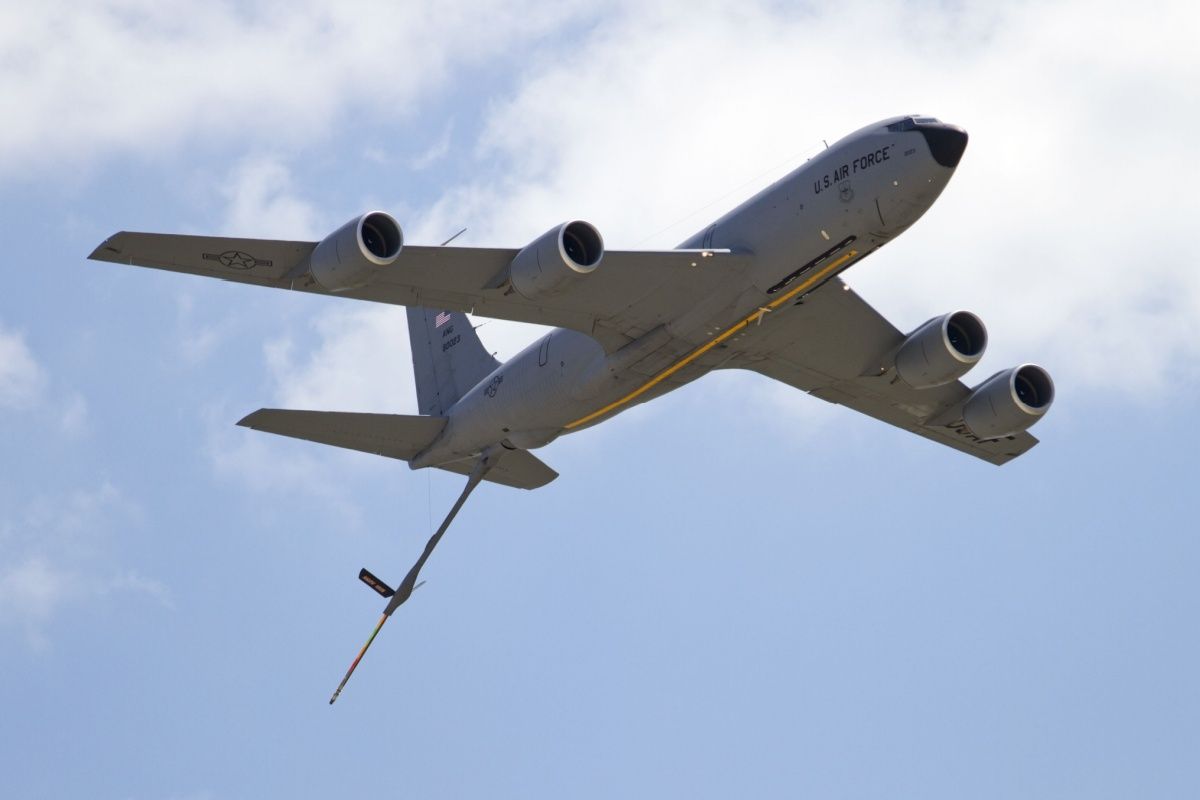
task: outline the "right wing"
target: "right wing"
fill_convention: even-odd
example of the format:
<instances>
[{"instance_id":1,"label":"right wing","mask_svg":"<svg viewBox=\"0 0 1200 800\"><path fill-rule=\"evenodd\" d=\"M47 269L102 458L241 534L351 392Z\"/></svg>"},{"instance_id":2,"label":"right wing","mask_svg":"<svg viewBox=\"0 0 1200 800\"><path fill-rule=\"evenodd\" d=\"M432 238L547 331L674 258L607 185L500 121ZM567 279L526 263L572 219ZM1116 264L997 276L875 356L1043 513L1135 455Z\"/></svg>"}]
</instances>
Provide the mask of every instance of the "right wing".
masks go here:
<instances>
[{"instance_id":1,"label":"right wing","mask_svg":"<svg viewBox=\"0 0 1200 800\"><path fill-rule=\"evenodd\" d=\"M1032 448L1039 441L1026 431L998 440L981 440L969 432L961 418L960 408L971 390L960 381L925 389L914 389L897 378L894 370L884 370L879 361L904 342L904 334L836 277L821 288L804 297L796 308L788 306L766 315L759 325L751 325L730 347L737 352L721 366L749 369L790 385L826 401L848 407L892 425L1000 466Z\"/></svg>"},{"instance_id":2,"label":"right wing","mask_svg":"<svg viewBox=\"0 0 1200 800\"><path fill-rule=\"evenodd\" d=\"M262 240L147 233L121 232L109 238L91 253L90 259L182 272L260 286L319 293L392 304L462 311L482 316L574 329L595 337L609 353L693 307L727 284L736 285L749 257L720 250L606 251L597 270L551 298L529 301L510 289L488 285L511 263L518 249L414 246L405 245L394 264L380 269L368 285L343 292L329 293L303 271L316 242Z\"/></svg>"}]
</instances>

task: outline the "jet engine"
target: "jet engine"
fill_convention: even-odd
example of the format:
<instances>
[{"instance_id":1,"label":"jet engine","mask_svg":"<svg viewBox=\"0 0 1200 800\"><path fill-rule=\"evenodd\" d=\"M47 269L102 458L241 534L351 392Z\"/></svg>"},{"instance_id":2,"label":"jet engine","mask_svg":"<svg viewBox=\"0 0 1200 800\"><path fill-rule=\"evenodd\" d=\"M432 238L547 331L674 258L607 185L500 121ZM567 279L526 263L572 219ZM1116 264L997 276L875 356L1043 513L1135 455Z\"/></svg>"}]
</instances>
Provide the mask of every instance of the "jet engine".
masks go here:
<instances>
[{"instance_id":1,"label":"jet engine","mask_svg":"<svg viewBox=\"0 0 1200 800\"><path fill-rule=\"evenodd\" d=\"M910 333L895 355L895 367L900 378L911 387L918 389L930 388L951 382L963 376L982 356L987 344L987 330L977 315L964 311L958 311L931 319Z\"/></svg>"},{"instance_id":2,"label":"jet engine","mask_svg":"<svg viewBox=\"0 0 1200 800\"><path fill-rule=\"evenodd\" d=\"M1048 411L1054 399L1054 384L1049 374L1041 366L1026 364L997 373L974 389L962 407L963 421L973 434L983 440L1003 438L1028 429Z\"/></svg>"},{"instance_id":3,"label":"jet engine","mask_svg":"<svg viewBox=\"0 0 1200 800\"><path fill-rule=\"evenodd\" d=\"M588 223L577 220L565 223L548 231L521 250L510 264L509 275L512 286L520 295L530 300L555 294L563 290L580 277L594 271L601 261L604 251L603 239L597 229Z\"/></svg>"},{"instance_id":4,"label":"jet engine","mask_svg":"<svg viewBox=\"0 0 1200 800\"><path fill-rule=\"evenodd\" d=\"M403 244L403 233L397 222L388 214L376 210L351 220L318 243L310 258L310 274L326 291L337 292L358 288L369 283L378 270L393 263L401 251Z\"/></svg>"}]
</instances>

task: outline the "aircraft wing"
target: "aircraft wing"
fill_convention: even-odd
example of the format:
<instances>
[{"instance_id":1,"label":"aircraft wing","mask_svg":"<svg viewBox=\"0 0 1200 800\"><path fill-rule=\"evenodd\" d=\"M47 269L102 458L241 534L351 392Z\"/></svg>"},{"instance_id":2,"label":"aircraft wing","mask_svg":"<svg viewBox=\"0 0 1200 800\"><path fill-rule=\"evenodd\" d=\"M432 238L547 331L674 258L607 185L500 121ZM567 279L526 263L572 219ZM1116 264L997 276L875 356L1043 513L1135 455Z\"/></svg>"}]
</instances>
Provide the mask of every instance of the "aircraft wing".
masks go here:
<instances>
[{"instance_id":1,"label":"aircraft wing","mask_svg":"<svg viewBox=\"0 0 1200 800\"><path fill-rule=\"evenodd\" d=\"M91 252L90 259L176 271L254 285L340 296L384 303L462 311L488 317L574 329L592 335L609 353L701 302L744 271L748 257L720 250L606 251L597 270L556 296L532 302L506 287L490 287L519 251L501 248L405 246L394 263L380 269L371 282L362 288L329 293L306 274L306 266L316 242L263 240L129 232L119 232Z\"/></svg>"},{"instance_id":2,"label":"aircraft wing","mask_svg":"<svg viewBox=\"0 0 1200 800\"><path fill-rule=\"evenodd\" d=\"M901 345L906 336L836 277L819 290L803 298L801 303L766 314L760 325L752 326L730 347L738 353L722 366L750 369L788 384L824 400L847 407L997 465L1002 464L1032 448L1039 441L1027 432L995 441L980 441L965 428L958 410L971 391L960 381L928 389L913 389L880 364Z\"/></svg>"}]
</instances>

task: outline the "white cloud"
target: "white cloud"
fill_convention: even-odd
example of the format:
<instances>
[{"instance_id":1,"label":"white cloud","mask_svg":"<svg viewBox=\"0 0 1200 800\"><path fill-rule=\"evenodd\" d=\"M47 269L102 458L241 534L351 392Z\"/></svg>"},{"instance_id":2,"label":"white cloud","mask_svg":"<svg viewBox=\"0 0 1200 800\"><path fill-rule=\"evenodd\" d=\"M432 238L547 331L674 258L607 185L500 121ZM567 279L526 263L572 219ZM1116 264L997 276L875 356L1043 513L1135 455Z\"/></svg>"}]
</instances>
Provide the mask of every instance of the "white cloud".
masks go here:
<instances>
[{"instance_id":1,"label":"white cloud","mask_svg":"<svg viewBox=\"0 0 1200 800\"><path fill-rule=\"evenodd\" d=\"M217 474L256 492L281 491L321 492L328 482L322 480L321 464L306 452L298 451L282 459L277 444L279 440L266 435L233 426L230 422L237 417L212 409L206 415L209 423L206 452Z\"/></svg>"},{"instance_id":2,"label":"white cloud","mask_svg":"<svg viewBox=\"0 0 1200 800\"><path fill-rule=\"evenodd\" d=\"M28 556L19 562L0 569L0 621L18 621L30 632L32 642L43 644L40 631L68 598L73 586L73 576L48 562L40 556Z\"/></svg>"},{"instance_id":3,"label":"white cloud","mask_svg":"<svg viewBox=\"0 0 1200 800\"><path fill-rule=\"evenodd\" d=\"M20 409L29 407L38 399L47 381L44 372L32 355L21 334L8 331L0 325L0 408Z\"/></svg>"},{"instance_id":4,"label":"white cloud","mask_svg":"<svg viewBox=\"0 0 1200 800\"><path fill-rule=\"evenodd\" d=\"M362 476L366 456L333 448L321 448L270 434L239 427L232 424L239 416L222 403L204 409L206 428L204 452L217 476L255 494L316 500L319 507L334 516L342 529L354 529L361 525L363 516L353 491L359 487L354 478ZM270 515L281 510L274 503L262 507L263 513ZM294 503L285 507L295 511ZM313 408L308 404L294 407Z\"/></svg>"},{"instance_id":5,"label":"white cloud","mask_svg":"<svg viewBox=\"0 0 1200 800\"><path fill-rule=\"evenodd\" d=\"M317 219L318 213L310 203L302 199L296 190L290 170L279 156L260 155L243 159L227 178L221 191L228 205L224 229L235 235L257 238L276 238L291 239L318 238L327 231L318 231Z\"/></svg>"},{"instance_id":6,"label":"white cloud","mask_svg":"<svg viewBox=\"0 0 1200 800\"><path fill-rule=\"evenodd\" d=\"M787 385L750 371L721 369L714 371L684 391L681 398L688 418L719 420L724 424L767 446L769 436L790 445L809 443L831 424L836 424L841 413L835 405L816 399ZM652 414L667 404L648 404ZM645 416L647 424L655 424L652 416ZM842 429L838 435L848 435Z\"/></svg>"},{"instance_id":7,"label":"white cloud","mask_svg":"<svg viewBox=\"0 0 1200 800\"><path fill-rule=\"evenodd\" d=\"M0 565L0 624L8 624L22 629L30 646L37 650L45 649L50 643L48 631L54 620L65 608L98 598L118 594L144 595L166 608L174 609L172 595L164 584L129 570L102 577L64 566L41 555L31 555L12 565Z\"/></svg>"},{"instance_id":8,"label":"white cloud","mask_svg":"<svg viewBox=\"0 0 1200 800\"><path fill-rule=\"evenodd\" d=\"M48 393L46 388L52 384L45 369L39 364L21 334L8 331L0 324L0 409L24 410L36 407L43 417L56 418L58 430L66 437L79 436L87 430L88 408L86 399L77 392ZM47 394L56 395L47 399Z\"/></svg>"},{"instance_id":9,"label":"white cloud","mask_svg":"<svg viewBox=\"0 0 1200 800\"><path fill-rule=\"evenodd\" d=\"M407 414L416 413L417 407L405 309L372 304L355 305L337 304L311 321L318 341L313 349L302 349L293 333L278 337L264 344L264 357L273 384L271 405L282 408ZM329 448L300 447L265 433L245 430L229 425L236 415L224 406L207 410L206 452L217 474L256 492L299 492L320 497L323 506L335 508L340 518L356 524L360 514L353 500L353 477L358 471L375 469L365 457ZM536 326L476 318L482 343L502 359L509 358L542 333Z\"/></svg>"},{"instance_id":10,"label":"white cloud","mask_svg":"<svg viewBox=\"0 0 1200 800\"><path fill-rule=\"evenodd\" d=\"M112 484L106 481L92 489L77 489L61 495L39 495L29 501L24 516L25 526L30 530L37 531L60 544L68 545L72 555L94 555L107 526L114 518L139 523L143 516L141 509Z\"/></svg>"},{"instance_id":11,"label":"white cloud","mask_svg":"<svg viewBox=\"0 0 1200 800\"><path fill-rule=\"evenodd\" d=\"M175 295L177 335L172 339L178 349L178 355L187 364L196 365L205 362L227 342L237 329L237 317L205 305L198 306L194 286L182 286Z\"/></svg>"},{"instance_id":12,"label":"white cloud","mask_svg":"<svg viewBox=\"0 0 1200 800\"><path fill-rule=\"evenodd\" d=\"M712 4L693 14L682 4L631 5L571 42L570 58L542 59L507 101L493 107L470 183L450 189L421 222L430 231L470 218L474 242L520 244L559 220L580 215L597 223L612 247L642 243L668 247L703 225L702 219L655 237L657 230L793 154L796 165L820 136L830 141L878 118L916 110L966 125L973 139L958 174L943 198L914 229L848 274L848 280L902 328L912 327L938 312L964 306L980 312L992 331L992 353L980 371L1024 360L1043 360L1067 384L1153 397L1169 385L1200 375L1200 277L1178 236L1193 226L1186 188L1200 181L1200 167L1183 135L1200 121L1193 89L1200 76L1194 45L1200 16L1187 2L1150 3L1151 9L1073 2L924 10L916 4L879 2L800 9L765 3ZM769 181L732 194L728 206Z\"/></svg>"},{"instance_id":13,"label":"white cloud","mask_svg":"<svg viewBox=\"0 0 1200 800\"><path fill-rule=\"evenodd\" d=\"M128 570L116 574L96 587L97 592L105 595L116 593L128 592L144 595L154 600L163 607L171 610L175 608L173 597L168 587L163 582L144 576L133 570Z\"/></svg>"},{"instance_id":14,"label":"white cloud","mask_svg":"<svg viewBox=\"0 0 1200 800\"><path fill-rule=\"evenodd\" d=\"M19 516L0 520L0 625L20 629L32 647L41 649L49 644L48 630L62 610L100 598L128 594L145 596L170 609L172 605L168 587L131 569L115 565L110 554L113 534L122 526L142 523L142 510L107 481L94 488L32 498Z\"/></svg>"},{"instance_id":15,"label":"white cloud","mask_svg":"<svg viewBox=\"0 0 1200 800\"><path fill-rule=\"evenodd\" d=\"M331 4L309 0L294 2L209 3L191 0L165 4L142 0L103 0L86 4L51 0L33 5L0 5L0 95L6 98L6 123L0 130L0 173L86 162L95 156L121 151L153 156L184 143L222 144L255 142L278 146L320 138L358 110L376 119L398 119L415 113L417 98L441 84L456 66L484 63L517 44L534 39L572 13L572 4L476 0L394 3L379 1Z\"/></svg>"},{"instance_id":16,"label":"white cloud","mask_svg":"<svg viewBox=\"0 0 1200 800\"><path fill-rule=\"evenodd\" d=\"M67 398L61 412L59 423L60 430L65 436L74 437L84 434L88 429L89 411L86 399L80 393L74 393Z\"/></svg>"},{"instance_id":17,"label":"white cloud","mask_svg":"<svg viewBox=\"0 0 1200 800\"><path fill-rule=\"evenodd\" d=\"M340 303L313 321L321 342L316 349L298 356L293 339L285 337L269 342L264 348L268 367L276 385L275 398L281 407L291 408L399 413L416 408L405 309L384 306L348 307Z\"/></svg>"},{"instance_id":18,"label":"white cloud","mask_svg":"<svg viewBox=\"0 0 1200 800\"><path fill-rule=\"evenodd\" d=\"M450 151L454 127L453 119L447 121L440 136L425 150L410 160L410 167L415 170L422 170L427 169L443 159Z\"/></svg>"}]
</instances>

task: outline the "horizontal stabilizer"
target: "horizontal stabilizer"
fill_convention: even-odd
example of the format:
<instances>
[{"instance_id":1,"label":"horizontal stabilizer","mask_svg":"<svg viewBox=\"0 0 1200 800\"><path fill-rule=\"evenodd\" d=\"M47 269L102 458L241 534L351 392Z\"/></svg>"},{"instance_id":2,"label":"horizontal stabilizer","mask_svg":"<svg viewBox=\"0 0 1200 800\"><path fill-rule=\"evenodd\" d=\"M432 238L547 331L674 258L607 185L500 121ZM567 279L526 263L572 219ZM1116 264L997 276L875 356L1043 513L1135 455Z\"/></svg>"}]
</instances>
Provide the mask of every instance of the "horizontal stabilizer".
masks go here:
<instances>
[{"instance_id":1,"label":"horizontal stabilizer","mask_svg":"<svg viewBox=\"0 0 1200 800\"><path fill-rule=\"evenodd\" d=\"M446 417L276 409L260 409L242 419L238 425L252 429L407 461L432 443L445 426Z\"/></svg>"},{"instance_id":2,"label":"horizontal stabilizer","mask_svg":"<svg viewBox=\"0 0 1200 800\"><path fill-rule=\"evenodd\" d=\"M558 473L528 451L519 449L509 450L505 449L497 462L484 476L483 480L517 488L529 490L539 488L558 478ZM442 469L464 475L470 475L474 466L472 459L438 465Z\"/></svg>"},{"instance_id":3,"label":"horizontal stabilizer","mask_svg":"<svg viewBox=\"0 0 1200 800\"><path fill-rule=\"evenodd\" d=\"M260 409L243 418L238 425L252 429L343 448L409 461L432 443L446 425L446 417L279 409ZM524 450L504 450L496 465L486 473L484 480L516 488L533 489L548 484L559 475L535 456ZM470 459L435 466L458 474L469 475L475 463Z\"/></svg>"}]
</instances>

